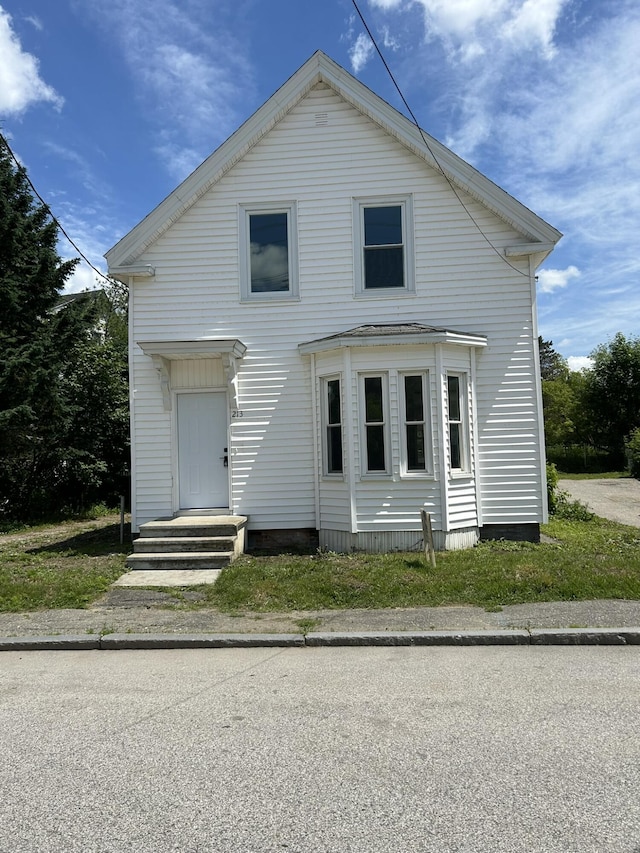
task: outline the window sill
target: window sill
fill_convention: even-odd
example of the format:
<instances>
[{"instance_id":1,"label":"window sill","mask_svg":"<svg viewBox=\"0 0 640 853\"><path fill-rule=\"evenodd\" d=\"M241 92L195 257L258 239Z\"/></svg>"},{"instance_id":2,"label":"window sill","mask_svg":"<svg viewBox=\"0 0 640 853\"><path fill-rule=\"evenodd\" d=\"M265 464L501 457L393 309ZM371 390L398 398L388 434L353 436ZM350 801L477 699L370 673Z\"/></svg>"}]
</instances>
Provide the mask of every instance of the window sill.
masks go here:
<instances>
[{"instance_id":1,"label":"window sill","mask_svg":"<svg viewBox=\"0 0 640 853\"><path fill-rule=\"evenodd\" d=\"M354 298L359 299L378 299L401 298L407 298L415 296L415 290L409 290L405 288L378 288L380 289L360 290L355 291Z\"/></svg>"},{"instance_id":2,"label":"window sill","mask_svg":"<svg viewBox=\"0 0 640 853\"><path fill-rule=\"evenodd\" d=\"M431 480L435 482L436 478L433 472L425 471L427 472L402 472L400 475L400 479L405 480Z\"/></svg>"},{"instance_id":3,"label":"window sill","mask_svg":"<svg viewBox=\"0 0 640 853\"><path fill-rule=\"evenodd\" d=\"M276 294L278 295L269 295L257 294L255 295L244 295L240 297L240 304L247 304L258 303L263 304L267 303L274 304L284 304L301 301L300 296L296 294L286 295Z\"/></svg>"}]
</instances>

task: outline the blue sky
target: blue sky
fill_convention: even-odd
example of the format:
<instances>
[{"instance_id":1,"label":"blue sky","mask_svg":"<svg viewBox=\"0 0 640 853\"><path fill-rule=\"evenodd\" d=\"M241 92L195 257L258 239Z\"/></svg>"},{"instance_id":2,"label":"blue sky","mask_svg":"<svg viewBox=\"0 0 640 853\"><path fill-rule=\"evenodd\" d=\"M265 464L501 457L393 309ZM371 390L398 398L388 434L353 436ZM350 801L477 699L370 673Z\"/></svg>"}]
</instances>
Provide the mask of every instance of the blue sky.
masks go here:
<instances>
[{"instance_id":1,"label":"blue sky","mask_svg":"<svg viewBox=\"0 0 640 853\"><path fill-rule=\"evenodd\" d=\"M538 274L540 333L578 368L594 347L621 331L628 336L640 334L640 4L635 0L359 0L360 6L418 120L424 128L564 233L564 238ZM348 0L0 0L0 126L44 199L94 265L104 270L103 253L155 206L319 48L397 108L404 109ZM70 290L96 286L96 275L83 264L70 283ZM60 253L71 258L74 250L61 241Z\"/></svg>"}]
</instances>

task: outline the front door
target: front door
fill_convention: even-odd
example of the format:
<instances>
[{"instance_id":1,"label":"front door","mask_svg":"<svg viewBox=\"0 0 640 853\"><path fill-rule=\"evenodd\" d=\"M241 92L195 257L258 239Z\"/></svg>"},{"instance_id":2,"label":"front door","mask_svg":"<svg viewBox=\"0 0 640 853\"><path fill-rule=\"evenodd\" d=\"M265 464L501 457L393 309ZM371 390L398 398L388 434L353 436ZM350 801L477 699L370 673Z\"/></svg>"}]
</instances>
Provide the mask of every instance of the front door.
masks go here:
<instances>
[{"instance_id":1,"label":"front door","mask_svg":"<svg viewBox=\"0 0 640 853\"><path fill-rule=\"evenodd\" d=\"M179 505L180 509L190 509L228 507L227 430L227 398L225 392L199 392L177 394L177 433Z\"/></svg>"}]
</instances>

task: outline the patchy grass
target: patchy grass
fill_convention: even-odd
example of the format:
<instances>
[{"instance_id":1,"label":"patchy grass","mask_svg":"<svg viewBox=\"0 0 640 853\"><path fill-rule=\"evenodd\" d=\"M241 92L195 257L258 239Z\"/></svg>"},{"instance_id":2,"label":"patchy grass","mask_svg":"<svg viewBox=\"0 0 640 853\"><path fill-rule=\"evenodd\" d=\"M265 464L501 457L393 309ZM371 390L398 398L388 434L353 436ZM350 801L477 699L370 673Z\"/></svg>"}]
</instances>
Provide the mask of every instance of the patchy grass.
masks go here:
<instances>
[{"instance_id":1,"label":"patchy grass","mask_svg":"<svg viewBox=\"0 0 640 853\"><path fill-rule=\"evenodd\" d=\"M201 588L202 598L196 606L214 606L226 611L271 611L459 605L475 605L494 610L508 604L561 600L640 598L640 530L599 519L587 522L557 520L545 527L545 533L556 541L535 545L530 543L486 542L471 550L437 554L437 567L433 570L419 554L403 553L378 555L321 553L314 555L245 556L224 571L214 586Z\"/></svg>"},{"instance_id":2,"label":"patchy grass","mask_svg":"<svg viewBox=\"0 0 640 853\"><path fill-rule=\"evenodd\" d=\"M22 528L17 531L0 533L0 611L23 611L53 608L84 608L107 589L109 585L123 573L125 556L131 551L130 534L126 529L124 545L119 544L119 515L111 514L92 520L70 521L57 524Z\"/></svg>"},{"instance_id":3,"label":"patchy grass","mask_svg":"<svg viewBox=\"0 0 640 853\"><path fill-rule=\"evenodd\" d=\"M493 611L507 604L561 600L612 599L640 599L640 530L597 518L590 521L558 518L543 529L552 540L539 545L501 541L482 543L474 549L437 554L437 566L433 570L420 553L372 554L341 554L319 552L313 555L244 556L223 572L215 585L166 590L174 597L174 607L214 607L228 613L306 610L457 605L477 605ZM114 515L93 521L73 522L0 535L0 611L23 611L50 608L83 608L100 596L123 571L125 556L130 550L128 531L124 546L119 544L118 516Z\"/></svg>"}]
</instances>

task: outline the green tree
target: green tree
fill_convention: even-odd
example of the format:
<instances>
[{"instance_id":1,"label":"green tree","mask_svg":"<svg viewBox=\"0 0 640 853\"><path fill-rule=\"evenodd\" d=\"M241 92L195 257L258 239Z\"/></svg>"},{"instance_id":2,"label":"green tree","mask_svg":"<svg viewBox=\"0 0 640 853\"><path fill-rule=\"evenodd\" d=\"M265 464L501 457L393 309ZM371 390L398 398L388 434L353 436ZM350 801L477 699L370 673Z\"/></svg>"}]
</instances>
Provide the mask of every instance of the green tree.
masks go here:
<instances>
[{"instance_id":1,"label":"green tree","mask_svg":"<svg viewBox=\"0 0 640 853\"><path fill-rule=\"evenodd\" d=\"M541 335L538 339L539 347L540 373L543 381L567 380L569 369L566 359L562 356L554 349L552 341L544 341Z\"/></svg>"},{"instance_id":2,"label":"green tree","mask_svg":"<svg viewBox=\"0 0 640 853\"><path fill-rule=\"evenodd\" d=\"M545 433L545 440L547 445L570 445L576 440L576 412L578 403L572 387L568 381L560 379L543 381L542 386Z\"/></svg>"},{"instance_id":3,"label":"green tree","mask_svg":"<svg viewBox=\"0 0 640 853\"><path fill-rule=\"evenodd\" d=\"M591 355L594 361L593 368L586 373L585 401L592 423L594 439L598 446L605 448L614 454L620 465L625 465L625 441L640 424L640 337L627 337L618 332L611 341L596 348Z\"/></svg>"},{"instance_id":4,"label":"green tree","mask_svg":"<svg viewBox=\"0 0 640 853\"><path fill-rule=\"evenodd\" d=\"M70 415L66 427L66 438L57 473L57 490L64 505L76 511L98 502L115 505L119 495L128 493L129 441L127 335L126 303L119 285L109 284L102 290L88 294L93 300L93 326L76 340L61 379L61 389L68 406Z\"/></svg>"},{"instance_id":5,"label":"green tree","mask_svg":"<svg viewBox=\"0 0 640 853\"><path fill-rule=\"evenodd\" d=\"M125 334L123 351L122 312L106 294L102 309L99 300L88 297L61 303L60 294L78 261L62 261L57 252L57 227L46 207L35 200L24 168L16 166L5 140L0 138L0 514L24 520L84 502L89 491L81 489L77 473L82 469L84 480L101 487L107 482L110 464L104 452L126 451L126 429L103 428L104 435L87 448L90 425L106 416L112 401L126 398L126 372L122 365L126 344ZM123 420L122 408L118 403L114 418L118 425Z\"/></svg>"}]
</instances>

